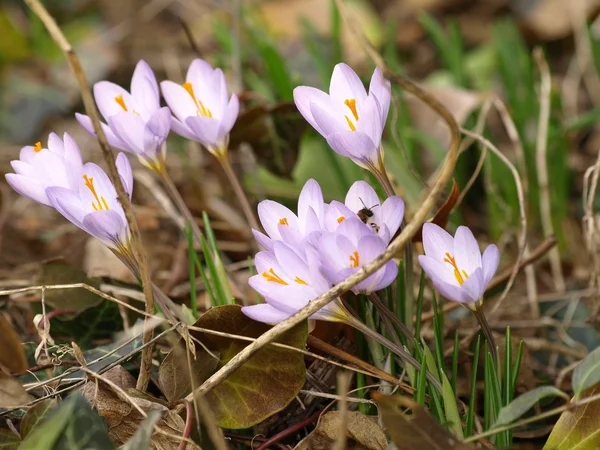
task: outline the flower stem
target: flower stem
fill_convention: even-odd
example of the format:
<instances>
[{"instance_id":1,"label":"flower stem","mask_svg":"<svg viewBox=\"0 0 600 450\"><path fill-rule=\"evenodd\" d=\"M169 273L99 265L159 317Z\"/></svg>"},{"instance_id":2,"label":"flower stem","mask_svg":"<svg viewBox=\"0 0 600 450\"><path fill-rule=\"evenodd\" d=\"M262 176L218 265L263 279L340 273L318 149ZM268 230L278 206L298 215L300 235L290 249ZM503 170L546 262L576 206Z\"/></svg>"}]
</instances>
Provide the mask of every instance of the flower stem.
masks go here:
<instances>
[{"instance_id":1,"label":"flower stem","mask_svg":"<svg viewBox=\"0 0 600 450\"><path fill-rule=\"evenodd\" d=\"M241 185L239 180L232 167L226 154L218 157L217 158L226 174L234 190L247 221L251 228L259 230L260 228L249 201Z\"/></svg>"},{"instance_id":2,"label":"flower stem","mask_svg":"<svg viewBox=\"0 0 600 450\"><path fill-rule=\"evenodd\" d=\"M201 245L201 239L203 235L195 219L168 173L166 169L157 172L162 183L181 214L185 217L186 221L191 225L193 234L198 245Z\"/></svg>"},{"instance_id":3,"label":"flower stem","mask_svg":"<svg viewBox=\"0 0 600 450\"><path fill-rule=\"evenodd\" d=\"M376 293L371 293L368 297L375 306L378 312L384 321L384 323L389 330L390 334L395 337L395 330L393 326L394 325L398 328L403 335L407 338L408 342L414 342L415 337L414 336L405 324L396 317L382 301ZM394 340L398 345L399 343L395 338Z\"/></svg>"},{"instance_id":4,"label":"flower stem","mask_svg":"<svg viewBox=\"0 0 600 450\"><path fill-rule=\"evenodd\" d=\"M390 350L406 363L412 365L417 370L421 371L421 364L403 348L393 343L380 334L376 332L357 319L352 316L346 318L346 323L371 338L375 340ZM426 371L427 378L440 393L442 392L442 387L440 383L430 371Z\"/></svg>"},{"instance_id":5,"label":"flower stem","mask_svg":"<svg viewBox=\"0 0 600 450\"><path fill-rule=\"evenodd\" d=\"M474 309L472 309L479 323L480 327L484 334L488 343L488 347L490 351L493 360L495 364L498 364L497 353L497 349L494 337L491 329L488 323L484 313L480 306L476 305Z\"/></svg>"}]
</instances>

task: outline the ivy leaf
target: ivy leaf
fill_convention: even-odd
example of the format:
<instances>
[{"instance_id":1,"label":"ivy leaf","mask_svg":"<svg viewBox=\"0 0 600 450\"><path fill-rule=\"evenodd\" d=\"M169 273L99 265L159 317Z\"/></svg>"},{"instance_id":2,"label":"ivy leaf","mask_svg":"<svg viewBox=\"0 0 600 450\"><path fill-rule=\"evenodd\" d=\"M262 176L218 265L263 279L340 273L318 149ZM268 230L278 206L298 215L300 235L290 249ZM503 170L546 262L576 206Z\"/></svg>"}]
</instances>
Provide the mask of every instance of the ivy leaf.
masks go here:
<instances>
[{"instance_id":1,"label":"ivy leaf","mask_svg":"<svg viewBox=\"0 0 600 450\"><path fill-rule=\"evenodd\" d=\"M586 390L600 382L600 348L597 349L588 354L574 369L572 380L572 387L574 392L577 396Z\"/></svg>"},{"instance_id":2,"label":"ivy leaf","mask_svg":"<svg viewBox=\"0 0 600 450\"><path fill-rule=\"evenodd\" d=\"M5 374L0 371L0 408L9 408L24 405L31 401L31 397L17 379Z\"/></svg>"},{"instance_id":3,"label":"ivy leaf","mask_svg":"<svg viewBox=\"0 0 600 450\"><path fill-rule=\"evenodd\" d=\"M149 411L148 416L140 425L140 426L136 432L125 444L120 450L145 450L149 448L154 425L161 419L161 411Z\"/></svg>"},{"instance_id":4,"label":"ivy leaf","mask_svg":"<svg viewBox=\"0 0 600 450\"><path fill-rule=\"evenodd\" d=\"M33 406L32 408L27 411L22 420L20 427L21 438L24 439L39 425L48 418L50 412L58 406L58 400L54 398L50 398L42 401Z\"/></svg>"},{"instance_id":5,"label":"ivy leaf","mask_svg":"<svg viewBox=\"0 0 600 450\"><path fill-rule=\"evenodd\" d=\"M306 371L303 355L298 352L267 345L257 353L206 396L208 402L220 427L231 429L249 428L285 408L295 397L304 384ZM195 323L197 327L256 338L269 330L270 326L250 319L241 312L241 307L237 305L225 305L210 309ZM191 330L191 334L205 344L208 349L220 355L217 369L223 366L250 343L246 341L211 335ZM307 323L304 322L280 336L277 342L298 348L304 348L307 337Z\"/></svg>"},{"instance_id":6,"label":"ivy leaf","mask_svg":"<svg viewBox=\"0 0 600 450\"><path fill-rule=\"evenodd\" d=\"M547 397L553 396L557 396L565 398L569 400L568 396L564 392L553 386L540 386L520 396L501 409L495 422L493 427L497 427L511 423L522 416L540 400Z\"/></svg>"}]
</instances>

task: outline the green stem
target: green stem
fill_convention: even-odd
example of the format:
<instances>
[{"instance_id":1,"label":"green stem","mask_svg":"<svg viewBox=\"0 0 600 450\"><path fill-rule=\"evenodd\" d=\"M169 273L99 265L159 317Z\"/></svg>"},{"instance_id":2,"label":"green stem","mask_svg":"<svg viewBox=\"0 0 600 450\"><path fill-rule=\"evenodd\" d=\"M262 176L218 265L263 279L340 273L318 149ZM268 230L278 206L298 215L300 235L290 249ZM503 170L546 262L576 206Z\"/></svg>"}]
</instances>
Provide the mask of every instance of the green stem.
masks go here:
<instances>
[{"instance_id":1,"label":"green stem","mask_svg":"<svg viewBox=\"0 0 600 450\"><path fill-rule=\"evenodd\" d=\"M403 335L407 338L408 342L413 342L415 338L406 325L396 317L382 301L376 293L371 293L368 297L375 306L388 330L393 337L397 345L401 345L395 333L394 325L398 328Z\"/></svg>"},{"instance_id":2,"label":"green stem","mask_svg":"<svg viewBox=\"0 0 600 450\"><path fill-rule=\"evenodd\" d=\"M488 323L484 313L480 306L476 305L473 311L479 323L480 327L484 334L489 345L489 350L491 354L493 362L498 365L497 348L495 342L492 331Z\"/></svg>"},{"instance_id":3,"label":"green stem","mask_svg":"<svg viewBox=\"0 0 600 450\"><path fill-rule=\"evenodd\" d=\"M255 216L249 201L243 189L239 180L232 167L226 154L218 157L217 158L226 174L236 195L248 223L253 229L260 230L260 226Z\"/></svg>"}]
</instances>

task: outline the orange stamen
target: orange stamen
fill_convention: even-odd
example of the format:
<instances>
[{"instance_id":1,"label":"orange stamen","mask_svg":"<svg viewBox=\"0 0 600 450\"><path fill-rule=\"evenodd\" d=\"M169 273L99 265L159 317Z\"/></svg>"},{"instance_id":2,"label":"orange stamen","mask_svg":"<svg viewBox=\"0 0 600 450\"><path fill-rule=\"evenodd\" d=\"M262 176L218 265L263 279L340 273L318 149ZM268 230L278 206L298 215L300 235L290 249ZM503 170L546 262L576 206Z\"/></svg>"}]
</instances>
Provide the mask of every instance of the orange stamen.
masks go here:
<instances>
[{"instance_id":1,"label":"orange stamen","mask_svg":"<svg viewBox=\"0 0 600 450\"><path fill-rule=\"evenodd\" d=\"M268 282L273 282L278 283L284 285L288 285L288 283L283 280L278 274L276 274L273 268L270 268L268 272L263 272L261 276L265 277Z\"/></svg>"},{"instance_id":2,"label":"orange stamen","mask_svg":"<svg viewBox=\"0 0 600 450\"><path fill-rule=\"evenodd\" d=\"M120 95L115 97L114 99L122 108L125 112L129 111L126 105L122 94Z\"/></svg>"},{"instance_id":3,"label":"orange stamen","mask_svg":"<svg viewBox=\"0 0 600 450\"><path fill-rule=\"evenodd\" d=\"M360 262L360 257L358 251L354 251L352 255L349 258L351 262L350 265L351 268L355 268L359 266Z\"/></svg>"},{"instance_id":4,"label":"orange stamen","mask_svg":"<svg viewBox=\"0 0 600 450\"><path fill-rule=\"evenodd\" d=\"M279 224L284 225L289 225L288 221L286 217L279 219Z\"/></svg>"},{"instance_id":5,"label":"orange stamen","mask_svg":"<svg viewBox=\"0 0 600 450\"><path fill-rule=\"evenodd\" d=\"M308 283L302 279L296 276L294 281L299 284L306 285L308 285Z\"/></svg>"},{"instance_id":6,"label":"orange stamen","mask_svg":"<svg viewBox=\"0 0 600 450\"><path fill-rule=\"evenodd\" d=\"M95 211L102 210L110 210L106 200L103 196L98 196L93 183L93 177L89 177L84 174L83 177L84 178L86 187L89 189L96 200L96 202L92 202L92 206Z\"/></svg>"},{"instance_id":7,"label":"orange stamen","mask_svg":"<svg viewBox=\"0 0 600 450\"><path fill-rule=\"evenodd\" d=\"M197 107L197 115L200 115L211 118L213 117L212 113L209 109L205 107L201 101L197 99L194 92L192 83L186 81L183 85L184 89L189 93Z\"/></svg>"},{"instance_id":8,"label":"orange stamen","mask_svg":"<svg viewBox=\"0 0 600 450\"><path fill-rule=\"evenodd\" d=\"M459 285L461 285L468 279L468 275L465 270L460 270L458 267L454 257L447 252L445 254L446 256L443 261L449 263L454 269L454 275Z\"/></svg>"},{"instance_id":9,"label":"orange stamen","mask_svg":"<svg viewBox=\"0 0 600 450\"><path fill-rule=\"evenodd\" d=\"M345 216L340 216L337 220L338 224L342 222L346 219Z\"/></svg>"},{"instance_id":10,"label":"orange stamen","mask_svg":"<svg viewBox=\"0 0 600 450\"><path fill-rule=\"evenodd\" d=\"M356 100L354 99L346 99L344 102L344 103L351 111L356 121L360 120L359 119L359 118L356 106Z\"/></svg>"},{"instance_id":11,"label":"orange stamen","mask_svg":"<svg viewBox=\"0 0 600 450\"><path fill-rule=\"evenodd\" d=\"M41 151L42 151L43 148L41 142L36 142L34 146L34 151L37 153Z\"/></svg>"}]
</instances>

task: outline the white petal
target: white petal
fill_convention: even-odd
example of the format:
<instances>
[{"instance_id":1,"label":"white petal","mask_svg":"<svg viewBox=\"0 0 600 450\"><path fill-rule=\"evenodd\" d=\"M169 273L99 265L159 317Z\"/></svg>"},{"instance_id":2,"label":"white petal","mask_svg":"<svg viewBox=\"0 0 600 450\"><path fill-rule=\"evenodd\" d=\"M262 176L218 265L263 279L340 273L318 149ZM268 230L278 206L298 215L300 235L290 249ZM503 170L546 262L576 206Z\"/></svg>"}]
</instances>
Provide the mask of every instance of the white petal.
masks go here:
<instances>
[{"instance_id":1,"label":"white petal","mask_svg":"<svg viewBox=\"0 0 600 450\"><path fill-rule=\"evenodd\" d=\"M477 269L482 267L481 254L478 243L469 228L463 226L459 226L455 234L454 241L454 255L457 265L460 270L465 270L469 275Z\"/></svg>"}]
</instances>

